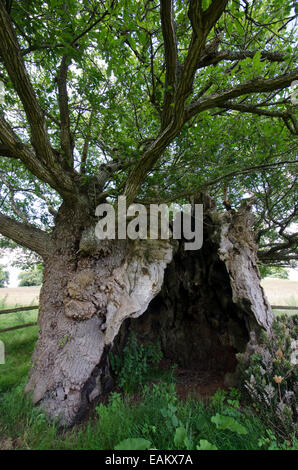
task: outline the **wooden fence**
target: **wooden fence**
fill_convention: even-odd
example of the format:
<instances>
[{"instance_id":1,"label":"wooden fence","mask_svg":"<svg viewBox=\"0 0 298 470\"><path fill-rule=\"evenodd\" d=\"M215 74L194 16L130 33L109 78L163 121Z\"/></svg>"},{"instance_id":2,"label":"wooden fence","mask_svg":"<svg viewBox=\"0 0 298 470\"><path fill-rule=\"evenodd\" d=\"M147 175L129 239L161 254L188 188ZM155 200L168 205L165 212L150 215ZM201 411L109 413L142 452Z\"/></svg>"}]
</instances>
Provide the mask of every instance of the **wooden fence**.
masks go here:
<instances>
[{"instance_id":1,"label":"wooden fence","mask_svg":"<svg viewBox=\"0 0 298 470\"><path fill-rule=\"evenodd\" d=\"M0 315L5 314L20 312L36 310L40 309L39 308L38 304L37 306L29 306L13 308L12 309L0 310ZM2 333L27 327L36 326L38 322L33 322L35 323L28 323L7 328L3 329L0 330L0 333ZM270 307L274 310L297 310L298 312L298 306L277 306L273 305Z\"/></svg>"},{"instance_id":2,"label":"wooden fence","mask_svg":"<svg viewBox=\"0 0 298 470\"><path fill-rule=\"evenodd\" d=\"M19 307L10 309L0 310L0 315L5 314L28 311L36 310L40 309L39 308L38 304L37 306L31 306ZM23 328L37 325L37 322L32 322L34 323L28 323L7 328L3 329L0 330L0 333L4 333L5 332Z\"/></svg>"}]
</instances>

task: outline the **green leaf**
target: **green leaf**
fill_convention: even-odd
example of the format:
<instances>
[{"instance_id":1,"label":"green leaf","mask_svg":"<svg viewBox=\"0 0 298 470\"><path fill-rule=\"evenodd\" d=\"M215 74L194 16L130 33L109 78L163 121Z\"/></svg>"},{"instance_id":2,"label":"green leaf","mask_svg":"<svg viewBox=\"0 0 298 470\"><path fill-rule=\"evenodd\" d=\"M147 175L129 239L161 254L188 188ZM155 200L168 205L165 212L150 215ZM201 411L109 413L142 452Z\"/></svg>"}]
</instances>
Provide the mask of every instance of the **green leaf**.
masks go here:
<instances>
[{"instance_id":1,"label":"green leaf","mask_svg":"<svg viewBox=\"0 0 298 470\"><path fill-rule=\"evenodd\" d=\"M263 69L263 64L260 59L261 59L261 51L257 51L253 58L253 66L254 70L258 73Z\"/></svg>"},{"instance_id":2,"label":"green leaf","mask_svg":"<svg viewBox=\"0 0 298 470\"><path fill-rule=\"evenodd\" d=\"M186 431L184 427L181 426L176 429L176 430L174 438L174 442L175 446L179 447L184 446L187 436Z\"/></svg>"},{"instance_id":3,"label":"green leaf","mask_svg":"<svg viewBox=\"0 0 298 470\"><path fill-rule=\"evenodd\" d=\"M122 441L118 444L115 446L114 450L146 450L150 449L151 445L151 442L142 438L129 438Z\"/></svg>"},{"instance_id":4,"label":"green leaf","mask_svg":"<svg viewBox=\"0 0 298 470\"><path fill-rule=\"evenodd\" d=\"M239 21L235 21L235 26L239 35L242 36L244 31L244 30L240 22Z\"/></svg>"},{"instance_id":5,"label":"green leaf","mask_svg":"<svg viewBox=\"0 0 298 470\"><path fill-rule=\"evenodd\" d=\"M198 450L218 450L218 449L215 445L211 444L208 440L201 439L203 440L200 440L200 445L195 447Z\"/></svg>"},{"instance_id":6,"label":"green leaf","mask_svg":"<svg viewBox=\"0 0 298 470\"><path fill-rule=\"evenodd\" d=\"M217 414L211 418L211 422L215 424L217 429L224 430L229 430L238 434L239 435L244 435L248 434L248 432L246 428L235 420L235 419L228 416L220 415L219 413L215 413Z\"/></svg>"},{"instance_id":7,"label":"green leaf","mask_svg":"<svg viewBox=\"0 0 298 470\"><path fill-rule=\"evenodd\" d=\"M172 415L171 418L172 423L174 427L177 427L179 423L178 418L177 419L176 415Z\"/></svg>"},{"instance_id":8,"label":"green leaf","mask_svg":"<svg viewBox=\"0 0 298 470\"><path fill-rule=\"evenodd\" d=\"M211 3L211 0L202 0L201 5L202 5L202 9L203 11L207 10Z\"/></svg>"}]
</instances>

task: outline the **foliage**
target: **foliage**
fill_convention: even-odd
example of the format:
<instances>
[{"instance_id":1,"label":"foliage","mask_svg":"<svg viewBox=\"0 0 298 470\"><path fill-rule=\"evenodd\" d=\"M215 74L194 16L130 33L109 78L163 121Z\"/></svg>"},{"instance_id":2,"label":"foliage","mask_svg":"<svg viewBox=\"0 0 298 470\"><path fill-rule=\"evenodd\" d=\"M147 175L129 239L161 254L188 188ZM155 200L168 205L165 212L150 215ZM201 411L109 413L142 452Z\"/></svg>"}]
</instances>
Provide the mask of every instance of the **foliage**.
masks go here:
<instances>
[{"instance_id":1,"label":"foliage","mask_svg":"<svg viewBox=\"0 0 298 470\"><path fill-rule=\"evenodd\" d=\"M282 267L269 266L263 265L259 265L259 269L261 277L263 278L270 277L282 279L289 279L289 272L286 268Z\"/></svg>"},{"instance_id":2,"label":"foliage","mask_svg":"<svg viewBox=\"0 0 298 470\"><path fill-rule=\"evenodd\" d=\"M127 393L132 393L140 385L144 383L149 370L156 368L162 358L162 354L159 342L154 343L150 342L139 344L135 333L130 333L126 344L121 355L111 354L110 357L111 368L117 377L117 384Z\"/></svg>"},{"instance_id":3,"label":"foliage","mask_svg":"<svg viewBox=\"0 0 298 470\"><path fill-rule=\"evenodd\" d=\"M149 441L141 438L130 438L122 441L117 445L116 445L114 449L117 450L147 450L150 448L151 444Z\"/></svg>"},{"instance_id":4,"label":"foliage","mask_svg":"<svg viewBox=\"0 0 298 470\"><path fill-rule=\"evenodd\" d=\"M264 421L279 435L286 438L291 433L295 432L297 424L297 411L296 406L298 373L297 360L297 337L298 315L290 317L283 316L274 319L271 335L263 332L258 339L253 331L246 353L238 355L240 364L242 388L248 400L257 412L262 415Z\"/></svg>"},{"instance_id":5,"label":"foliage","mask_svg":"<svg viewBox=\"0 0 298 470\"><path fill-rule=\"evenodd\" d=\"M34 267L26 271L21 272L18 277L19 281L20 279L19 285L20 287L27 286L38 286L42 284L43 274L43 267L40 265L35 265Z\"/></svg>"},{"instance_id":6,"label":"foliage","mask_svg":"<svg viewBox=\"0 0 298 470\"><path fill-rule=\"evenodd\" d=\"M15 382L8 387L3 386L9 370L5 369L0 389L0 423L1 429L0 448L31 449L105 449L109 450L113 449L125 440L130 439L131 446L144 441L150 448L163 449L196 449L200 450L223 449L251 449L268 448L268 430L259 419L244 408L236 419L247 429L248 435L243 435L218 429L211 420L215 410L214 404L203 403L198 396L182 400L177 396L174 384L162 383L144 386L137 401L133 396L123 396L117 393L110 394L108 403L101 403L96 409L96 414L85 423L70 430L62 430L53 422L49 422L44 414L37 408L33 407L29 397L24 397L23 391L28 370L24 376L19 368L15 368ZM20 360L29 362L31 353L26 344L31 342L30 328L24 330L18 341L18 349L12 350L12 344L7 343L9 356L18 356ZM270 438L270 446L274 441L277 448L290 448L287 443L278 443L273 432ZM162 409L167 409L176 415L178 426L174 425L170 414L165 417L161 412ZM232 407L228 403L222 407L222 413L230 413ZM235 400L235 393L225 394L226 400ZM176 410L168 408L169 404L174 405ZM23 347L23 355L17 354Z\"/></svg>"},{"instance_id":7,"label":"foliage","mask_svg":"<svg viewBox=\"0 0 298 470\"><path fill-rule=\"evenodd\" d=\"M217 413L216 415L211 418L211 421L216 425L217 429L228 430L235 432L240 435L243 434L247 434L247 431L245 427L238 423L235 419L228 416L221 415Z\"/></svg>"},{"instance_id":8,"label":"foliage","mask_svg":"<svg viewBox=\"0 0 298 470\"><path fill-rule=\"evenodd\" d=\"M36 0L31 2L1 2L2 17L9 18L9 26L16 31L10 35L2 26L3 36L17 39L12 49L20 60L16 71L16 58L11 54L0 62L0 75L4 88L4 102L0 107L1 119L5 120L5 128L12 131L17 141L6 143L7 132L1 131L0 190L1 212L23 224L27 222L48 232L54 228L56 213L67 193L72 193L72 200L86 198L89 188L95 185L102 168L110 162L120 164L115 171L107 171L108 179L94 193L107 195L112 203L139 172L134 169L144 172L138 196L142 200L188 202L190 196L208 188L222 210L223 191L228 186L230 199L234 208L238 208L245 194L253 192L256 197L256 232L260 233L260 243L265 265L269 244L280 245L270 256L270 262L289 265L296 258L297 238L291 237L289 228L297 219L297 180L295 164L297 145L291 134L297 134L296 111L291 102L290 80L285 79L289 73L295 79L295 11L292 0L248 2L231 1L218 3L217 8L206 8L211 2L203 0L201 8L193 8L193 2L174 1L173 11L161 11L159 3L150 2L105 0L101 2L79 1ZM34 110L40 110L41 129L48 131L38 136ZM202 31L194 31L197 24L210 25L203 35L201 44L196 42ZM177 58L173 59L169 51L175 52L170 33L176 34ZM210 15L209 22L191 15ZM65 141L69 141L71 159L65 151ZM66 63L65 84L59 81ZM17 242L27 244L21 230ZM163 140L167 126L172 123L167 140ZM50 162L43 151L50 146ZM191 113L195 102L198 106L197 112ZM71 189L63 187L70 180ZM219 15L213 16L221 4ZM22 68L27 79L22 80ZM29 152L24 157L24 145ZM145 152L153 148L151 156Z\"/></svg>"},{"instance_id":9,"label":"foliage","mask_svg":"<svg viewBox=\"0 0 298 470\"><path fill-rule=\"evenodd\" d=\"M0 288L6 287L8 285L9 281L9 272L5 270L3 265L0 265Z\"/></svg>"},{"instance_id":10,"label":"foliage","mask_svg":"<svg viewBox=\"0 0 298 470\"><path fill-rule=\"evenodd\" d=\"M217 447L209 442L209 441L202 439L199 442L199 446L196 446L196 450L217 450Z\"/></svg>"}]
</instances>

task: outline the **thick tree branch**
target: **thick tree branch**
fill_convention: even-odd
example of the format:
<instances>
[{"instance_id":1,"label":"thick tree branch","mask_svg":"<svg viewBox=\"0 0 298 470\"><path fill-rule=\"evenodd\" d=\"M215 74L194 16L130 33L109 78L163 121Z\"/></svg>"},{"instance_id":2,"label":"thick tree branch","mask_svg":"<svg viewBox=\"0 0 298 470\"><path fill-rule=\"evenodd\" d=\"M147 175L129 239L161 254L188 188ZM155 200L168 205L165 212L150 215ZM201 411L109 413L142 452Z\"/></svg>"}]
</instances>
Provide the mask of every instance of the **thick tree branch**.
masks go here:
<instances>
[{"instance_id":1,"label":"thick tree branch","mask_svg":"<svg viewBox=\"0 0 298 470\"><path fill-rule=\"evenodd\" d=\"M0 233L4 236L9 238L13 240L17 243L31 250L36 252L44 258L50 254L51 246L51 240L50 235L43 231L30 224L21 223L14 220L10 218L5 215L0 213Z\"/></svg>"},{"instance_id":2,"label":"thick tree branch","mask_svg":"<svg viewBox=\"0 0 298 470\"><path fill-rule=\"evenodd\" d=\"M129 203L133 202L148 172L154 165L164 150L169 144L178 134L186 121L184 109L186 100L192 92L193 83L198 61L210 31L220 17L224 10L228 0L213 0L209 8L204 12L201 7L201 1L197 0L190 0L188 15L191 23L192 31L192 36L185 61L179 72L175 94L171 113L165 113L169 116L167 121L163 120L160 134L146 150L139 162L130 174L128 178L125 190L125 195ZM169 3L163 3L163 6L167 5L169 9Z\"/></svg>"},{"instance_id":3,"label":"thick tree branch","mask_svg":"<svg viewBox=\"0 0 298 470\"><path fill-rule=\"evenodd\" d=\"M163 128L168 123L171 118L172 111L171 105L173 102L175 92L178 67L178 55L177 42L174 19L173 6L173 0L161 0L160 9L162 32L164 41L165 61L166 68L165 87L164 101L162 117L163 123Z\"/></svg>"},{"instance_id":4,"label":"thick tree branch","mask_svg":"<svg viewBox=\"0 0 298 470\"><path fill-rule=\"evenodd\" d=\"M175 105L173 112L175 116L179 115L181 120L183 117L184 103L192 92L193 83L199 59L204 49L207 37L209 33L220 17L224 10L229 0L213 0L207 11L203 11L201 5L201 1L197 0L190 0L190 4L188 14L192 28L192 36L189 47L187 56L181 70Z\"/></svg>"},{"instance_id":5,"label":"thick tree branch","mask_svg":"<svg viewBox=\"0 0 298 470\"><path fill-rule=\"evenodd\" d=\"M269 79L255 79L236 86L226 91L214 94L191 103L185 110L185 119L186 121L197 114L208 109L209 109L223 105L229 100L247 94L269 92L275 90L280 90L289 87L293 81L298 79L298 69L295 70L285 75Z\"/></svg>"},{"instance_id":6,"label":"thick tree branch","mask_svg":"<svg viewBox=\"0 0 298 470\"><path fill-rule=\"evenodd\" d=\"M227 50L223 50L212 54L207 55L200 58L196 68L201 68L212 65L215 65L222 61L237 61L242 60L248 58L253 58L257 51L242 50L236 51ZM272 51L262 51L260 59L266 60L270 62L282 62L286 60L286 54L281 53Z\"/></svg>"},{"instance_id":7,"label":"thick tree branch","mask_svg":"<svg viewBox=\"0 0 298 470\"><path fill-rule=\"evenodd\" d=\"M57 79L58 87L58 98L60 114L61 128L61 146L65 157L70 167L73 167L73 141L70 128L70 121L68 100L67 83L67 76L68 68L70 64L70 60L65 56L63 56L60 67Z\"/></svg>"},{"instance_id":8,"label":"thick tree branch","mask_svg":"<svg viewBox=\"0 0 298 470\"><path fill-rule=\"evenodd\" d=\"M5 144L0 144L0 156L2 157L15 158L19 158L18 156L12 153L8 147L9 146L3 145Z\"/></svg>"},{"instance_id":9,"label":"thick tree branch","mask_svg":"<svg viewBox=\"0 0 298 470\"><path fill-rule=\"evenodd\" d=\"M292 135L298 135L298 125L296 119L290 111L283 111L269 110L258 107L254 105L233 103L234 102L228 102L222 105L219 105L220 108L228 110L234 110L238 111L242 113L248 113L265 116L270 117L274 117L283 119ZM293 127L290 126L289 121L291 122Z\"/></svg>"}]
</instances>

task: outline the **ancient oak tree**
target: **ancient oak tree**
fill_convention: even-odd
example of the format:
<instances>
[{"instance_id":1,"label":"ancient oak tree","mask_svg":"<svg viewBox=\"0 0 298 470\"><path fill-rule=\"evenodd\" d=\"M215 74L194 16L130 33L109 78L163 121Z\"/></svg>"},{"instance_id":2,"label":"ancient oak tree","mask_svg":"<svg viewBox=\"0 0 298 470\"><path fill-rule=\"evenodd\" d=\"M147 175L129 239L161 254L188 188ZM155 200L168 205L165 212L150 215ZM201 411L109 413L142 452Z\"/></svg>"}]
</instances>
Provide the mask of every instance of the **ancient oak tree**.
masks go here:
<instances>
[{"instance_id":1,"label":"ancient oak tree","mask_svg":"<svg viewBox=\"0 0 298 470\"><path fill-rule=\"evenodd\" d=\"M0 234L37 253L44 262L44 279L40 297L39 337L34 353L27 391L33 391L33 399L64 424L72 424L94 399L109 389L108 353L125 320L153 314L157 319L148 330L161 333L165 354L183 363L210 360L210 367L221 357L232 371L235 352L244 350L250 329L258 326L270 329L272 313L259 283L255 242L251 233L251 211L246 207L218 214L212 205L206 207L203 248L192 255L170 241L99 241L94 237L95 209L101 202L108 201L116 205L118 195L126 195L128 203L158 201L186 202L203 190L221 187L230 178L248 182L242 193L255 183L260 190L260 181L246 179L252 172L281 168L284 175L293 175L294 138L298 131L290 87L298 77L294 54L294 2L287 0L251 2L244 0L155 0L143 1L108 0L103 2L64 0L8 2L0 0L0 79L4 87L1 95L0 116Z\"/></svg>"}]
</instances>

